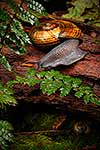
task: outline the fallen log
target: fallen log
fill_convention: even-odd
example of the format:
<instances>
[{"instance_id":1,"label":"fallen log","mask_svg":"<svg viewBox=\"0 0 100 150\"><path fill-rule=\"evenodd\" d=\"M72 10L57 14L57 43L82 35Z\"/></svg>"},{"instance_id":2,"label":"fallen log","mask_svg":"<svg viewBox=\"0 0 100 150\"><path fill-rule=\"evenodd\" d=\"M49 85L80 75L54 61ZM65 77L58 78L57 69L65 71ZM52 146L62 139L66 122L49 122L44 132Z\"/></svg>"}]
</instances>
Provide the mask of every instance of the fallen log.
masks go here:
<instances>
[{"instance_id":1,"label":"fallen log","mask_svg":"<svg viewBox=\"0 0 100 150\"><path fill-rule=\"evenodd\" d=\"M84 50L89 52L83 59L69 66L59 66L53 69L59 70L62 73L68 75L79 77L83 80L83 83L91 86L92 87L95 94L100 97L100 85L99 83L100 77L100 31L99 27L98 29L94 27L86 28L88 27L84 25L84 34L82 39L83 41L80 46L80 48ZM71 92L69 96L64 97L60 97L58 93L53 94L50 96L42 94L41 90L39 90L39 87L29 87L26 85L20 85L20 84L14 86L15 94L17 101L26 101L34 103L41 103L56 104L63 105L68 109L76 111L81 111L90 113L90 114L99 119L100 119L100 107L93 104L85 104L83 100L81 99L77 99ZM45 54L46 53L33 45L34 46L30 45L27 48L27 53L22 56L20 56L14 53L7 48L5 46L2 50L2 54L4 54L13 68L13 71L19 75L23 76L28 69L28 68L33 67L37 72L41 70L37 70L37 63L35 63L41 59ZM15 78L15 74L12 72L7 71L1 64L0 67L0 77L1 81L5 83L9 80L11 80ZM83 24L79 24L80 28L83 29ZM32 64L30 63L28 64L27 62L32 62Z\"/></svg>"}]
</instances>

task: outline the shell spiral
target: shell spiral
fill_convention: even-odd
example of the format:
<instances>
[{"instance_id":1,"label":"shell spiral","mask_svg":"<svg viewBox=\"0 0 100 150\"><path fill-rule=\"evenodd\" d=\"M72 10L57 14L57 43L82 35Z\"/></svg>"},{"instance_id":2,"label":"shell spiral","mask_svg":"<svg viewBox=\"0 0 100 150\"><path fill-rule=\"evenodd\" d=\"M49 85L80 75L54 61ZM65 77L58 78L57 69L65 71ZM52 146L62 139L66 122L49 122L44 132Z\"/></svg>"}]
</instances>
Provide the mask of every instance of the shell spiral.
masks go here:
<instances>
[{"instance_id":1,"label":"shell spiral","mask_svg":"<svg viewBox=\"0 0 100 150\"><path fill-rule=\"evenodd\" d=\"M77 121L74 125L74 129L73 127L75 133L76 132L78 134L84 134L82 133L87 134L90 132L90 128L86 122L80 121L78 123Z\"/></svg>"},{"instance_id":2,"label":"shell spiral","mask_svg":"<svg viewBox=\"0 0 100 150\"><path fill-rule=\"evenodd\" d=\"M30 36L32 40L37 46L42 47L53 45L58 44L56 43L60 43L60 39L63 38L79 38L81 37L81 33L82 33L80 29L74 24L71 22L63 20L55 20L57 19L54 20L46 21L40 24L42 25L35 27L36 26L32 27L32 28L30 32Z\"/></svg>"}]
</instances>

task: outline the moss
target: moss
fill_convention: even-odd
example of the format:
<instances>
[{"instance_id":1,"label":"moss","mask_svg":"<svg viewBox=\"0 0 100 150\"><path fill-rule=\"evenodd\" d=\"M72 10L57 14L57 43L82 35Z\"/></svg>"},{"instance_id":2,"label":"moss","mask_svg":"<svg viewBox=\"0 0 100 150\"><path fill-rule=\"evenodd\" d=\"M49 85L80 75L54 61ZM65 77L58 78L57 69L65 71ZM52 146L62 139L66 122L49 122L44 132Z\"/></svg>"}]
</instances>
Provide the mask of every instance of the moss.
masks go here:
<instances>
[{"instance_id":1,"label":"moss","mask_svg":"<svg viewBox=\"0 0 100 150\"><path fill-rule=\"evenodd\" d=\"M49 137L44 135L38 134L39 135L29 136L21 136L21 135L16 137L16 141L11 147L10 146L11 150L15 149L13 150L28 150L26 149L33 150L64 150L66 148L69 150L76 150L75 148L76 146L72 142L68 140L69 141L58 142L53 140ZM78 150L78 146L77 149Z\"/></svg>"},{"instance_id":2,"label":"moss","mask_svg":"<svg viewBox=\"0 0 100 150\"><path fill-rule=\"evenodd\" d=\"M68 8L68 13L63 15L62 17L66 18L70 18L82 21L87 23L88 24L92 24L97 26L100 27L100 15L99 4L99 0L88 0L90 1L86 0L88 1L84 0L73 0L75 1L68 2L66 3L71 5L70 6L72 7Z\"/></svg>"},{"instance_id":3,"label":"moss","mask_svg":"<svg viewBox=\"0 0 100 150\"><path fill-rule=\"evenodd\" d=\"M89 137L90 136L74 136L72 137L71 135L67 136L62 136L60 135L55 138L55 140L48 136L47 136L40 134L36 134L28 136L26 135L18 135L15 139L14 145L13 143L10 147L9 146L10 150L28 150L26 149L31 150L66 150L64 149L71 150L78 150L82 149L82 148L87 146L91 147L94 146L99 150L100 144L99 145L100 137L98 136L96 137L93 133L93 135Z\"/></svg>"}]
</instances>

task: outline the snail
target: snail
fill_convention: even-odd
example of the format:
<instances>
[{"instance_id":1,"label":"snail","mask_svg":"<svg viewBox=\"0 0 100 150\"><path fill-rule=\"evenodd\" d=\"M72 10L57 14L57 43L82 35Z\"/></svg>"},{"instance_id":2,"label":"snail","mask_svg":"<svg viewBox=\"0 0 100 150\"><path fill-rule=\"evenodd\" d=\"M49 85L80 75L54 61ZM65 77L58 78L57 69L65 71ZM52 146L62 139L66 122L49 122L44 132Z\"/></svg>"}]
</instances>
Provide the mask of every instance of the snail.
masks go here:
<instances>
[{"instance_id":1,"label":"snail","mask_svg":"<svg viewBox=\"0 0 100 150\"><path fill-rule=\"evenodd\" d=\"M79 121L75 123L73 129L76 134L88 134L90 132L90 128L87 123L82 121Z\"/></svg>"},{"instance_id":2,"label":"snail","mask_svg":"<svg viewBox=\"0 0 100 150\"><path fill-rule=\"evenodd\" d=\"M35 62L33 63L37 63L39 68L55 67L59 65L70 65L79 60L83 58L87 53L87 52L82 50L78 47L80 40L79 40L82 34L81 30L74 24L71 22L59 19L53 19L55 20L46 21L39 26L35 27L32 27L32 28L29 34L31 38L36 45L41 47L52 46L61 42L60 39L60 38L64 38L68 39L54 48L42 58L41 58L39 62Z\"/></svg>"},{"instance_id":3,"label":"snail","mask_svg":"<svg viewBox=\"0 0 100 150\"><path fill-rule=\"evenodd\" d=\"M42 68L51 67L55 67L59 65L68 65L72 64L77 61L83 58L87 53L88 52L81 50L79 47L78 49L79 41L78 39L70 39L68 40L67 40L62 43L54 48L42 58L41 58L39 62L39 66L40 68L44 67Z\"/></svg>"},{"instance_id":4,"label":"snail","mask_svg":"<svg viewBox=\"0 0 100 150\"><path fill-rule=\"evenodd\" d=\"M32 27L32 28L29 33L30 37L34 43L36 45L40 47L44 47L43 48L47 46L47 47L52 46L61 42L59 41L63 38L80 38L82 34L81 30L73 23L71 22L59 19L54 19L52 20L46 21L42 23L40 24L42 25L35 27L37 26Z\"/></svg>"}]
</instances>

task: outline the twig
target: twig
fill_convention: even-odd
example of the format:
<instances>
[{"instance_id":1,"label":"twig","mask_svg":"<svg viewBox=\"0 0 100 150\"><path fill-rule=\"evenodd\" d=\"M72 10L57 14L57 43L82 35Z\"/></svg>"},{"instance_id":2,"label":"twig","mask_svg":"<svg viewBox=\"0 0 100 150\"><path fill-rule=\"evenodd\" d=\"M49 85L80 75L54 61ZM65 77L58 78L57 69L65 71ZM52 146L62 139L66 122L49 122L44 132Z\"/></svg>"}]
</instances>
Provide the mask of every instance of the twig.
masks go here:
<instances>
[{"instance_id":1,"label":"twig","mask_svg":"<svg viewBox=\"0 0 100 150\"><path fill-rule=\"evenodd\" d=\"M22 135L30 135L34 134L47 133L57 133L63 131L61 130L48 130L44 131L37 131L25 132L16 132L13 134L17 135L21 134Z\"/></svg>"},{"instance_id":2,"label":"twig","mask_svg":"<svg viewBox=\"0 0 100 150\"><path fill-rule=\"evenodd\" d=\"M96 145L88 146L87 144L87 146L82 148L82 150L83 150L96 149L97 148Z\"/></svg>"}]
</instances>

